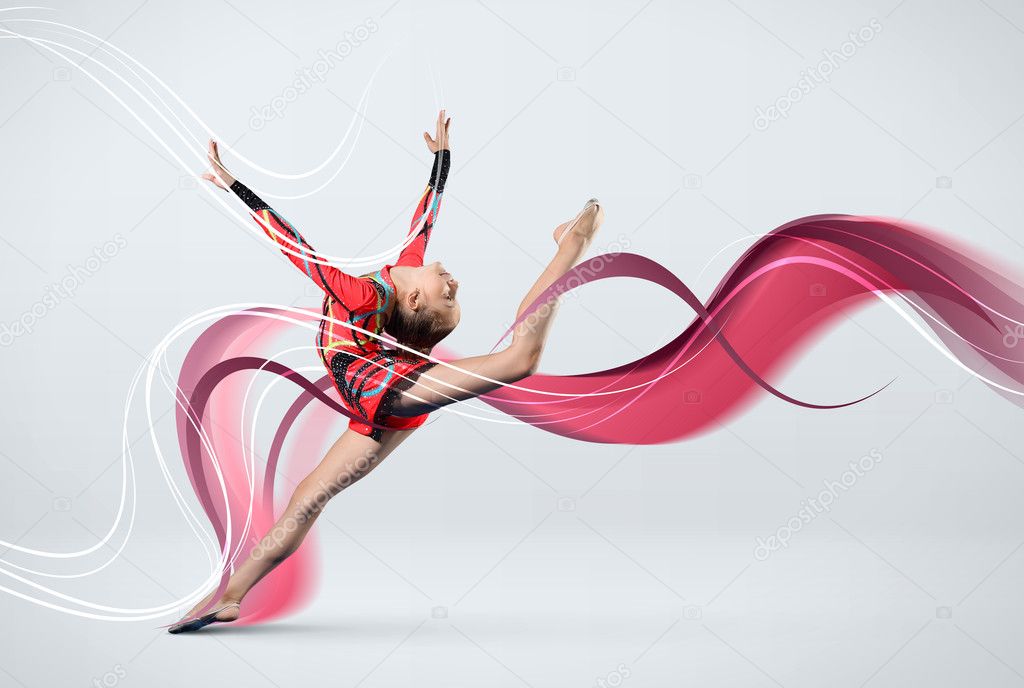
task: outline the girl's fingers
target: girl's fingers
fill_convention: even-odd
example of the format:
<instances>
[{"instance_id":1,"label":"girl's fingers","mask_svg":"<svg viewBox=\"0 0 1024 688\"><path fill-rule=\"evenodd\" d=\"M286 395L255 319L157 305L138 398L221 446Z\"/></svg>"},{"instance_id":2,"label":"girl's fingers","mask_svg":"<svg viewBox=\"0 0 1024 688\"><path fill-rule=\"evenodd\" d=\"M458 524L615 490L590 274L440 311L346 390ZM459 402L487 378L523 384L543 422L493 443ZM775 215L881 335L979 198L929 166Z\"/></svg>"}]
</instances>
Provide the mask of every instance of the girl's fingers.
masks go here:
<instances>
[{"instance_id":1,"label":"girl's fingers","mask_svg":"<svg viewBox=\"0 0 1024 688\"><path fill-rule=\"evenodd\" d=\"M219 188L223 190L227 190L217 177L211 173L204 173L201 178L208 181L212 183Z\"/></svg>"}]
</instances>

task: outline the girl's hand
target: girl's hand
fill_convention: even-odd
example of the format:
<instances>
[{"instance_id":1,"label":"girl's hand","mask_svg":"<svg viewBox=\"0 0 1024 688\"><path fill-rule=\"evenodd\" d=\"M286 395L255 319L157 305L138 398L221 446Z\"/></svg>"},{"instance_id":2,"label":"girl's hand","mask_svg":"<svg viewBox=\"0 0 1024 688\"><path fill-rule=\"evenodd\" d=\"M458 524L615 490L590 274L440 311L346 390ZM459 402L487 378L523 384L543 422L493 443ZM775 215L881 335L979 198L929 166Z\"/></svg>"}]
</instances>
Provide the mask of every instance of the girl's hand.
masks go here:
<instances>
[{"instance_id":1,"label":"girl's hand","mask_svg":"<svg viewBox=\"0 0 1024 688\"><path fill-rule=\"evenodd\" d=\"M231 176L221 162L220 158L218 145L216 141L209 139L208 160L213 171L202 174L202 178L212 183L219 188L225 191L229 191L230 186L234 183L235 177Z\"/></svg>"},{"instance_id":2,"label":"girl's hand","mask_svg":"<svg viewBox=\"0 0 1024 688\"><path fill-rule=\"evenodd\" d=\"M448 136L451 118L446 118L446 110L442 109L439 112L436 124L436 128L435 137L433 138L424 130L423 136L429 150L434 153L440 150L449 150L449 143Z\"/></svg>"}]
</instances>

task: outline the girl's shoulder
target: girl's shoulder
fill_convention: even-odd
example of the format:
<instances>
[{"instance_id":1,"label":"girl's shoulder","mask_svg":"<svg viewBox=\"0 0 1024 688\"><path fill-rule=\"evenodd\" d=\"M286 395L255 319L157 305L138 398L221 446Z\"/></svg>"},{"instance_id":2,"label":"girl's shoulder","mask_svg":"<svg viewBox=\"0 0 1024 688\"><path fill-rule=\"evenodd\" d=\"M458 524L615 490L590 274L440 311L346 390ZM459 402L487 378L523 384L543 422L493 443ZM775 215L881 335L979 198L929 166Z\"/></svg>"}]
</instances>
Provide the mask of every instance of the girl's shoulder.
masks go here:
<instances>
[{"instance_id":1,"label":"girl's shoulder","mask_svg":"<svg viewBox=\"0 0 1024 688\"><path fill-rule=\"evenodd\" d=\"M362 327L377 334L382 332L386 324L395 302L395 288L386 267L378 271L360 276L369 286L367 302L353 309L353 316L362 321Z\"/></svg>"},{"instance_id":2,"label":"girl's shoulder","mask_svg":"<svg viewBox=\"0 0 1024 688\"><path fill-rule=\"evenodd\" d=\"M375 272L362 275L361 278L369 282L377 294L378 298L384 302L380 305L389 306L395 299L396 290L393 282L390 276L389 266L386 266Z\"/></svg>"}]
</instances>

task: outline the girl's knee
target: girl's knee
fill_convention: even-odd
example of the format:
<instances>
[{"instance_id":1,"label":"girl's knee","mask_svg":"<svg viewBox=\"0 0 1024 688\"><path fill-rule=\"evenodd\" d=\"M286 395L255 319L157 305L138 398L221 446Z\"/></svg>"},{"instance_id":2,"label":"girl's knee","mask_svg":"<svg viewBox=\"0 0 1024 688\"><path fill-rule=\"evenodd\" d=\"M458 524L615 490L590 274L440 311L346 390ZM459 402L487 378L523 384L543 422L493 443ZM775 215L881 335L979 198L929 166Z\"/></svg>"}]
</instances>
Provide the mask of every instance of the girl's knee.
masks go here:
<instances>
[{"instance_id":1,"label":"girl's knee","mask_svg":"<svg viewBox=\"0 0 1024 688\"><path fill-rule=\"evenodd\" d=\"M320 481L313 482L308 479L299 484L292 499L289 510L291 516L299 520L310 520L315 518L323 509L331 498L341 491L339 487Z\"/></svg>"},{"instance_id":2,"label":"girl's knee","mask_svg":"<svg viewBox=\"0 0 1024 688\"><path fill-rule=\"evenodd\" d=\"M542 351L541 347L537 346L522 346L509 348L510 355L510 378L506 382L515 382L535 374L538 370Z\"/></svg>"}]
</instances>

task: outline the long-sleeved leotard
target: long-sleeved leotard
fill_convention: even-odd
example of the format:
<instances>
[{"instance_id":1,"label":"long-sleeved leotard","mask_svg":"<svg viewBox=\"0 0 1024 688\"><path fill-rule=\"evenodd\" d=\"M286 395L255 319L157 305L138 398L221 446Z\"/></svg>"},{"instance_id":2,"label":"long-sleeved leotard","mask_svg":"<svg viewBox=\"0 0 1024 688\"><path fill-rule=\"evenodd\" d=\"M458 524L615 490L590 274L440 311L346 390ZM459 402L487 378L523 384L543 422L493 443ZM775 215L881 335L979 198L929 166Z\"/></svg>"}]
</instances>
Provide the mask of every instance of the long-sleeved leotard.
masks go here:
<instances>
[{"instance_id":1,"label":"long-sleeved leotard","mask_svg":"<svg viewBox=\"0 0 1024 688\"><path fill-rule=\"evenodd\" d=\"M389 272L394 265L420 267L438 214L450 163L450 151L436 152L430 179L416 206L405 246L396 262L368 275L352 276L333 266L316 262L316 252L291 224L238 180L230 188L246 204L261 227L279 246L291 262L324 290L323 315L315 341L322 361L334 380L342 401L350 411L371 423L397 429L410 429L422 425L428 415L404 418L389 415L395 399L422 372L433 365L430 361L404 351L386 346L380 339L395 299L395 288ZM382 431L368 423L352 420L349 428L379 440Z\"/></svg>"}]
</instances>

